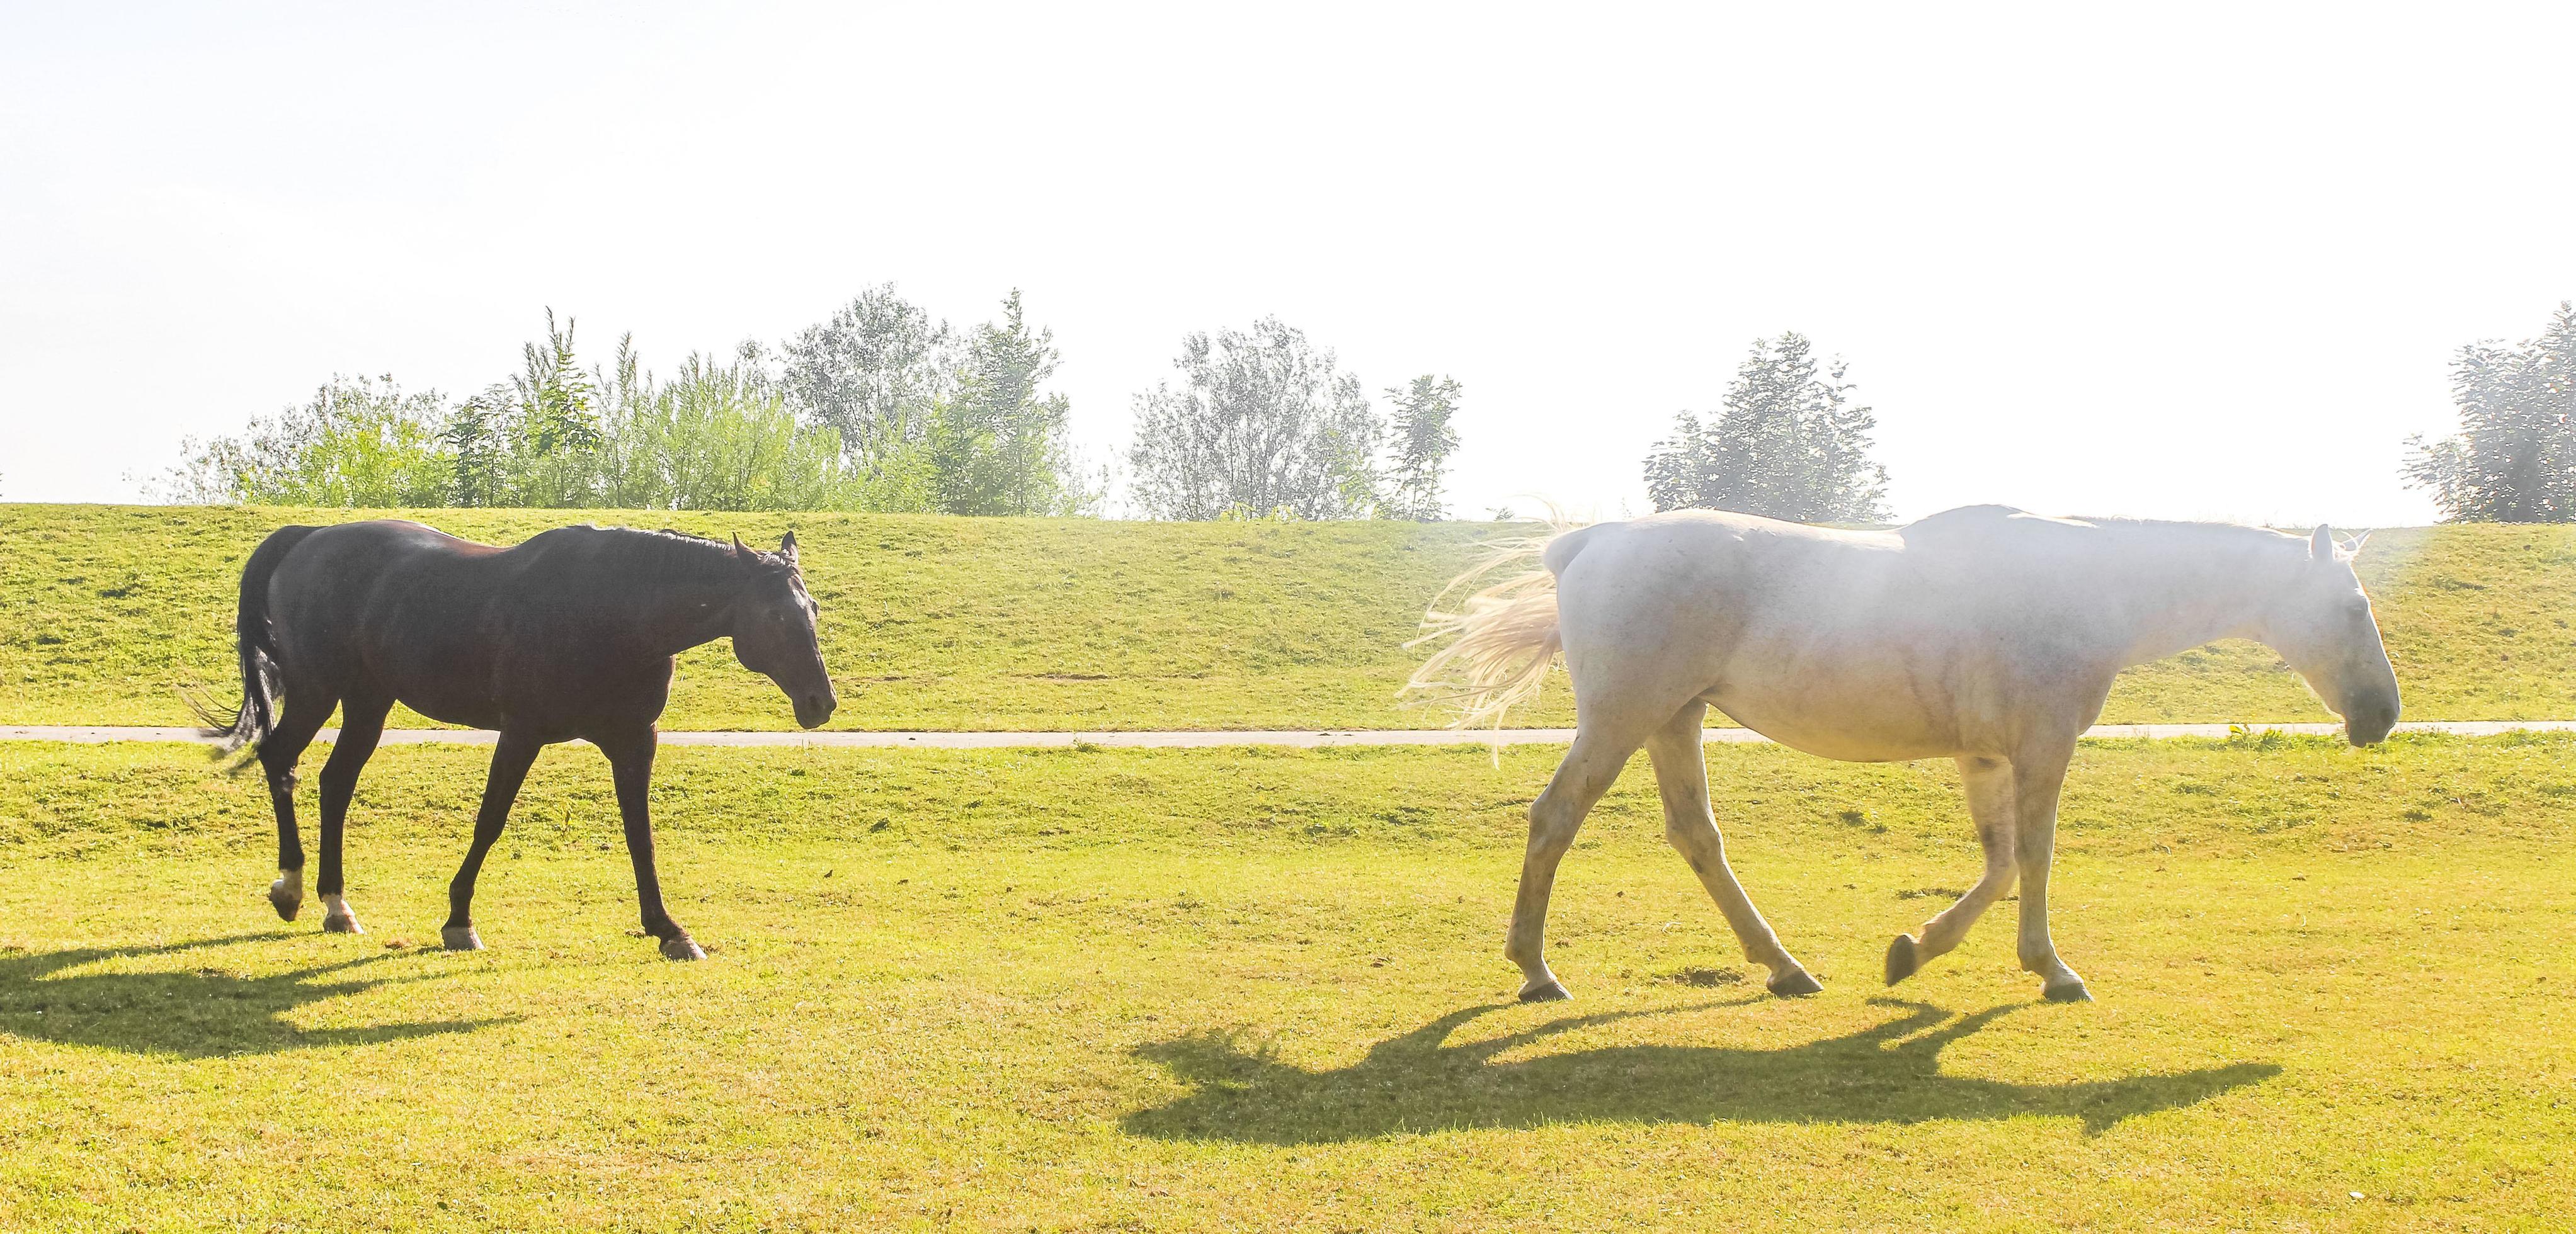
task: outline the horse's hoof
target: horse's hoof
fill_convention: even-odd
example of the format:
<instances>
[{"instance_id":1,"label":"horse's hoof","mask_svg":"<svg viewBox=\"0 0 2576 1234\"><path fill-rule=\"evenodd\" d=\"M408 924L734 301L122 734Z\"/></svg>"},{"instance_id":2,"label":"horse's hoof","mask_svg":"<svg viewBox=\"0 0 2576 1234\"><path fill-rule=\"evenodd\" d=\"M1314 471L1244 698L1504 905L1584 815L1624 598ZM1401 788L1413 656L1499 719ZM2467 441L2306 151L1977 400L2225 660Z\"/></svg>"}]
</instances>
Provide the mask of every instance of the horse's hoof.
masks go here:
<instances>
[{"instance_id":1,"label":"horse's hoof","mask_svg":"<svg viewBox=\"0 0 2576 1234\"><path fill-rule=\"evenodd\" d=\"M325 932L357 935L366 933L363 927L353 914L345 912L325 916L322 926Z\"/></svg>"},{"instance_id":2,"label":"horse's hoof","mask_svg":"<svg viewBox=\"0 0 2576 1234\"><path fill-rule=\"evenodd\" d=\"M1571 995L1560 982L1551 978L1544 981L1533 982L1525 986L1518 995L1518 1001L1528 1003L1570 1000Z\"/></svg>"},{"instance_id":3,"label":"horse's hoof","mask_svg":"<svg viewBox=\"0 0 2576 1234\"><path fill-rule=\"evenodd\" d=\"M693 961L707 958L704 950L690 938L684 934L662 939L659 946L660 953L664 958L677 961Z\"/></svg>"},{"instance_id":4,"label":"horse's hoof","mask_svg":"<svg viewBox=\"0 0 2576 1234\"><path fill-rule=\"evenodd\" d=\"M300 879L292 883L285 877L281 877L273 882L268 894L270 902L282 920L293 922L299 913L303 895Z\"/></svg>"},{"instance_id":5,"label":"horse's hoof","mask_svg":"<svg viewBox=\"0 0 2576 1234\"><path fill-rule=\"evenodd\" d=\"M1766 989L1777 997L1801 997L1819 993L1823 988L1818 981L1802 969L1793 969L1786 973L1776 976L1766 983Z\"/></svg>"},{"instance_id":6,"label":"horse's hoof","mask_svg":"<svg viewBox=\"0 0 2576 1234\"><path fill-rule=\"evenodd\" d=\"M2088 1002L2093 1001L2088 989L2079 978L2044 987L2043 996L2046 1001L2061 1003Z\"/></svg>"},{"instance_id":7,"label":"horse's hoof","mask_svg":"<svg viewBox=\"0 0 2576 1234\"><path fill-rule=\"evenodd\" d=\"M478 951L484 948L475 929L469 925L463 927L443 927L441 932L442 942L447 951Z\"/></svg>"},{"instance_id":8,"label":"horse's hoof","mask_svg":"<svg viewBox=\"0 0 2576 1234\"><path fill-rule=\"evenodd\" d=\"M1917 971L1921 963L1917 948L1916 940L1910 935L1901 934L1892 941L1885 958L1885 983L1890 986L1897 984Z\"/></svg>"}]
</instances>

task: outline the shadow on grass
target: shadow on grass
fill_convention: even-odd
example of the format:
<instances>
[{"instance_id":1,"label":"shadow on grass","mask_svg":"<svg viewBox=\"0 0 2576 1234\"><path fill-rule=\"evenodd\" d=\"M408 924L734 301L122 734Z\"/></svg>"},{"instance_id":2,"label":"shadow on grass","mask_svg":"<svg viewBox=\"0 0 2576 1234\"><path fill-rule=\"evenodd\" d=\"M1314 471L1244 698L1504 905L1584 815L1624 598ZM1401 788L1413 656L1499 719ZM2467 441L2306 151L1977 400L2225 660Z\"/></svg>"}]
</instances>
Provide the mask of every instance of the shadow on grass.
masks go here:
<instances>
[{"instance_id":1,"label":"shadow on grass","mask_svg":"<svg viewBox=\"0 0 2576 1234\"><path fill-rule=\"evenodd\" d=\"M32 952L0 951L0 1036L121 1050L139 1054L209 1057L364 1044L474 1030L501 1020L446 1020L306 1030L282 1017L302 1005L391 985L432 979L433 974L373 975L377 965L399 960L405 953L385 952L263 976L245 977L211 967L55 975L93 962L130 957L167 956L211 947L306 935L292 931L269 931L156 946Z\"/></svg>"},{"instance_id":2,"label":"shadow on grass","mask_svg":"<svg viewBox=\"0 0 2576 1234\"><path fill-rule=\"evenodd\" d=\"M1469 1007L1377 1045L1350 1067L1316 1073L1279 1061L1268 1047L1247 1048L1232 1034L1205 1033L1139 1047L1137 1055L1161 1065L1197 1090L1164 1106L1129 1114L1122 1123L1130 1133L1160 1138L1290 1144L1351 1140L1395 1133L1478 1127L1526 1127L1577 1122L1915 1122L1940 1119L2002 1119L2029 1114L2078 1117L2093 1135L2131 1116L2183 1107L2280 1073L2276 1064L2245 1064L2180 1073L2061 1084L2018 1084L1941 1074L1937 1055L1947 1044L1982 1028L2014 1004L1962 1016L1925 1004L1880 1000L1904 1014L1859 1032L1777 1050L1651 1045L1616 1046L1496 1064L1493 1057L1562 1032L1659 1012L1620 1012L1564 1018L1516 1034L1454 1047L1443 1044L1453 1031L1502 1005ZM1692 1009L1745 1005L1760 996Z\"/></svg>"}]
</instances>

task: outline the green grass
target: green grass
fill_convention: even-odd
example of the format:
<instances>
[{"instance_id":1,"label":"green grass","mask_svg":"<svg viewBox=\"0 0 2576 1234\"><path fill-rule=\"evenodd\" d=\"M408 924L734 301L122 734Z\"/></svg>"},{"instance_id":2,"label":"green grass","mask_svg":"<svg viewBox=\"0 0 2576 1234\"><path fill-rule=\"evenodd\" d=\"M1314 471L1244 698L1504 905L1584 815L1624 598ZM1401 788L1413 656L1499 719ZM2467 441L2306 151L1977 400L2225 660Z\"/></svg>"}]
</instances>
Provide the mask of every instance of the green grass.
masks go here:
<instances>
[{"instance_id":1,"label":"green grass","mask_svg":"<svg viewBox=\"0 0 2576 1234\"><path fill-rule=\"evenodd\" d=\"M1946 765L1835 765L1771 747L1713 747L1712 774L1737 869L1827 992L1799 1002L1764 998L1661 830L1642 765L1594 816L1560 880L1551 957L1578 1001L1523 1008L1499 949L1528 802L1558 751L1404 750L666 751L656 792L666 885L711 962L668 965L639 937L603 763L587 750L550 752L482 883L483 954L430 951L480 775L480 750L403 746L377 755L351 828L352 902L374 933L357 939L278 925L262 900L273 846L260 791L184 747L0 744L0 1229L346 1228L1119 1229L2564 1228L2576 1189L2576 739L2405 739L2366 752L2300 739L2088 745L2067 792L2055 936L2102 1002L2046 1006L2011 960L2010 904L1890 1000L1874 979L1882 948L1973 876L1977 853Z\"/></svg>"},{"instance_id":2,"label":"green grass","mask_svg":"<svg viewBox=\"0 0 2576 1234\"><path fill-rule=\"evenodd\" d=\"M844 699L836 728L1063 729L1434 727L1442 716L1397 708L1392 695L1419 658L1404 649L1428 600L1495 528L1479 524L1169 524L878 516L439 510L419 516L459 535L505 543L583 517L749 537L768 545L794 525L825 617L825 651ZM348 520L355 512L194 508L0 505L0 723L185 724L180 684L231 682L230 612L240 564L266 531L287 522ZM2415 719L2562 718L2576 711L2576 529L2480 526L2381 532L2362 560ZM2112 698L2105 721L2292 721L2330 718L2267 649L2230 641L2131 673ZM717 645L684 656L667 728L790 729L786 702ZM1513 721L1538 727L1571 723L1562 678L1546 699Z\"/></svg>"}]
</instances>

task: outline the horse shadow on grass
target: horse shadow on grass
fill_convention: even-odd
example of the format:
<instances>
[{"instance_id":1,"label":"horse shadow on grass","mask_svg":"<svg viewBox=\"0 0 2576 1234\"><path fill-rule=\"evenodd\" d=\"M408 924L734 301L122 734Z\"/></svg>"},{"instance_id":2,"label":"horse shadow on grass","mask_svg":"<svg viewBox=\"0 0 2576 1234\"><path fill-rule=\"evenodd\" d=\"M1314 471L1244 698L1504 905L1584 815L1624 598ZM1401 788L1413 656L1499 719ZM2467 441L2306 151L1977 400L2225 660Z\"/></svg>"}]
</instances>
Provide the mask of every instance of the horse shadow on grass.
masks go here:
<instances>
[{"instance_id":1,"label":"horse shadow on grass","mask_svg":"<svg viewBox=\"0 0 2576 1234\"><path fill-rule=\"evenodd\" d=\"M298 1007L383 986L432 980L436 973L390 973L379 966L399 961L405 953L388 951L261 976L242 976L216 967L63 973L97 962L120 958L169 956L207 948L307 935L291 931L268 931L154 946L70 949L50 952L0 951L0 1037L100 1047L147 1055L199 1058L378 1043L477 1030L501 1019L400 1022L341 1028L303 1029L283 1017Z\"/></svg>"},{"instance_id":2,"label":"horse shadow on grass","mask_svg":"<svg viewBox=\"0 0 2576 1234\"><path fill-rule=\"evenodd\" d=\"M1562 1033L1659 1012L1631 1011L1562 1018L1515 1034L1456 1046L1444 1044L1453 1031L1507 1003L1466 1008L1374 1046L1359 1063L1315 1072L1279 1061L1268 1046L1245 1047L1234 1033L1203 1033L1139 1047L1135 1054L1160 1065L1195 1090L1165 1105L1126 1116L1127 1132L1157 1138L1289 1145L1370 1138L1391 1133L1608 1121L1656 1123L1765 1122L1908 1123L1945 1119L2001 1119L2033 1114L2078 1118L2090 1136L2137 1115L2184 1107L2279 1074L2278 1065L2254 1063L2176 1073L2058 1084L2022 1084L1942 1074L1939 1051L2019 1006L2006 1005L1963 1016L1926 1004L1876 999L1903 1013L1869 1029L1778 1050L1630 1044L1496 1063L1497 1056ZM1703 1010L1760 1001L1743 999L1676 1010Z\"/></svg>"}]
</instances>

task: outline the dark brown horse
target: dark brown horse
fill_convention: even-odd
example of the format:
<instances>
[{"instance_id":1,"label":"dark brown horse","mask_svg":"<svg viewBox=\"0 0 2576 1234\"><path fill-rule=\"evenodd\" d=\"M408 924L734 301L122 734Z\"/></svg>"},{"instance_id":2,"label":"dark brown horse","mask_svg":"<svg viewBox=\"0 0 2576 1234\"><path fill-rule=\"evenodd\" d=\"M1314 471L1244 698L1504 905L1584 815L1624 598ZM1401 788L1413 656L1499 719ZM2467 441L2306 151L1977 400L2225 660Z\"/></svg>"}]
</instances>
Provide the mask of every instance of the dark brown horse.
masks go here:
<instances>
[{"instance_id":1,"label":"dark brown horse","mask_svg":"<svg viewBox=\"0 0 2576 1234\"><path fill-rule=\"evenodd\" d=\"M381 520L325 527L285 526L255 549L243 573L236 626L244 702L232 715L200 711L228 751L252 743L266 776L279 830L279 870L269 898L282 918L294 920L302 901L303 854L293 806L297 761L337 705L344 712L340 735L320 775L320 891L327 931L362 932L342 893L342 835L353 788L395 702L442 721L499 731L470 849L452 884L443 941L451 951L481 948L469 913L476 877L541 746L587 739L609 758L637 883L643 927L672 959L702 959L705 953L665 911L654 864L647 791L676 652L729 636L743 666L768 676L788 695L803 728L823 724L837 703L814 633L817 607L803 588L793 533L772 554L675 533L581 526L550 530L508 549L461 540L413 521Z\"/></svg>"}]
</instances>

